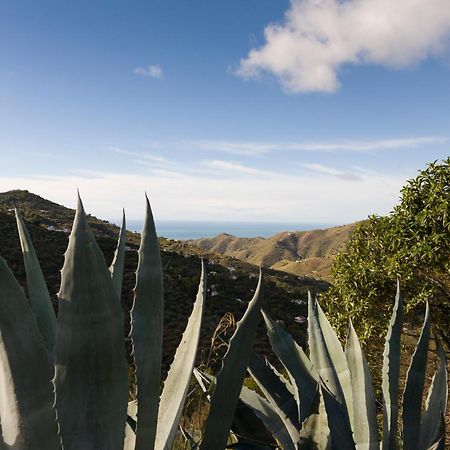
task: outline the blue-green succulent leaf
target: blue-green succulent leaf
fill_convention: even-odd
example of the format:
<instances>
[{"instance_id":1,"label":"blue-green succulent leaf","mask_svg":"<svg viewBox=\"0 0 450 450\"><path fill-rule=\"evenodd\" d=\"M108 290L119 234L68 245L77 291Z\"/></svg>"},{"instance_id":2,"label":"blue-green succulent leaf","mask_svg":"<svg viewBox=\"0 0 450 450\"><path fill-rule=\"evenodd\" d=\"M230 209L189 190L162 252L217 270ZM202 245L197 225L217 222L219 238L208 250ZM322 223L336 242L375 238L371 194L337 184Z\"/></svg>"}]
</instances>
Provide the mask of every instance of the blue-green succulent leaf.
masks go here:
<instances>
[{"instance_id":1,"label":"blue-green succulent leaf","mask_svg":"<svg viewBox=\"0 0 450 450\"><path fill-rule=\"evenodd\" d=\"M318 381L319 377L311 362L302 349L292 338L289 334L285 331L263 311L263 315L266 325L268 336L273 350L287 371L292 385L294 389L294 396L297 402L299 422L302 422L312 413L318 397Z\"/></svg>"},{"instance_id":2,"label":"blue-green succulent leaf","mask_svg":"<svg viewBox=\"0 0 450 450\"><path fill-rule=\"evenodd\" d=\"M131 335L133 343L133 352L136 368L137 390L137 407L136 450L146 450L153 448L156 434L160 388L161 372L162 342L164 295L163 294L163 277L159 245L149 201L146 196L146 215L139 253L139 260L136 275L135 297L131 315Z\"/></svg>"},{"instance_id":3,"label":"blue-green succulent leaf","mask_svg":"<svg viewBox=\"0 0 450 450\"><path fill-rule=\"evenodd\" d=\"M224 357L221 369L217 378L217 383L211 401L210 412L206 422L204 436L200 446L200 450L217 450L225 448L230 429L248 364L257 327L263 297L262 292L262 272L260 271L259 281L253 298L250 302L244 315L237 325L236 330L231 339L227 352Z\"/></svg>"},{"instance_id":4,"label":"blue-green succulent leaf","mask_svg":"<svg viewBox=\"0 0 450 450\"><path fill-rule=\"evenodd\" d=\"M382 450L396 450L398 446L397 442L398 400L398 396L400 369L400 339L402 328L402 299L400 293L399 281L397 284L397 290L394 307L385 341L385 346L383 356L382 382L383 400L383 431Z\"/></svg>"},{"instance_id":5,"label":"blue-green succulent leaf","mask_svg":"<svg viewBox=\"0 0 450 450\"><path fill-rule=\"evenodd\" d=\"M109 269L111 273L113 284L120 301L121 295L122 285L124 266L125 258L126 236L126 226L125 211L123 211L122 222L116 249L114 255L113 260Z\"/></svg>"},{"instance_id":6,"label":"blue-green succulent leaf","mask_svg":"<svg viewBox=\"0 0 450 450\"><path fill-rule=\"evenodd\" d=\"M55 373L56 403L64 450L122 450L123 446L128 392L128 371L123 330L123 313L103 255L90 228L80 199L78 199L77 211L66 254L62 273L57 322L57 338L55 350Z\"/></svg>"},{"instance_id":7,"label":"blue-green succulent leaf","mask_svg":"<svg viewBox=\"0 0 450 450\"><path fill-rule=\"evenodd\" d=\"M155 448L155 450L171 450L173 442L175 438L187 393L189 388L192 372L194 366L199 338L204 304L206 293L206 270L204 261L202 260L202 268L200 282L196 300L194 304L192 312L171 366L166 379L160 401Z\"/></svg>"},{"instance_id":8,"label":"blue-green succulent leaf","mask_svg":"<svg viewBox=\"0 0 450 450\"><path fill-rule=\"evenodd\" d=\"M35 315L39 329L44 341L50 361L53 363L54 359L54 354L56 327L56 317L40 265L33 245L24 222L17 208L15 208L15 213L18 231L22 250L25 269L29 303Z\"/></svg>"},{"instance_id":9,"label":"blue-green succulent leaf","mask_svg":"<svg viewBox=\"0 0 450 450\"><path fill-rule=\"evenodd\" d=\"M61 450L61 445L54 407L54 389L51 381L53 376L53 368L49 361L42 337L35 318L22 289L7 266L4 259L0 258L0 390L1 394L0 405L0 420L3 440L0 444L0 448L15 450Z\"/></svg>"},{"instance_id":10,"label":"blue-green succulent leaf","mask_svg":"<svg viewBox=\"0 0 450 450\"><path fill-rule=\"evenodd\" d=\"M418 341L406 376L406 380L403 398L403 450L416 450L420 437L420 429L422 401L426 371L430 331L430 314L428 302L427 301L425 317L420 337Z\"/></svg>"},{"instance_id":11,"label":"blue-green succulent leaf","mask_svg":"<svg viewBox=\"0 0 450 450\"><path fill-rule=\"evenodd\" d=\"M358 450L379 450L377 423L376 399L372 383L372 379L369 367L365 356L351 321L350 321L346 347L345 352L351 377L353 394L353 423L354 441Z\"/></svg>"}]
</instances>

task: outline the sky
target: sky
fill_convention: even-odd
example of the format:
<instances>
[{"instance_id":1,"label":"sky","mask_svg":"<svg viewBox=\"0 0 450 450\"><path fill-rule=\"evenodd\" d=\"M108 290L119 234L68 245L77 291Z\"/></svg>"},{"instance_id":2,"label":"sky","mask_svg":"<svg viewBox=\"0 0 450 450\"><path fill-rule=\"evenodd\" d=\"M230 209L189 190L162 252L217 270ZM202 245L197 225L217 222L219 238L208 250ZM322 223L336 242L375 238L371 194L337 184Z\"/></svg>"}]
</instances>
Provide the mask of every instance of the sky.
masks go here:
<instances>
[{"instance_id":1,"label":"sky","mask_svg":"<svg viewBox=\"0 0 450 450\"><path fill-rule=\"evenodd\" d=\"M162 220L177 220L348 223L375 214L387 214L398 203L401 187L429 162L448 158L450 145L450 0L230 0L224 1L202 0L95 0L3 0L0 4L0 192L20 187L72 208L76 203L76 188L80 190L87 211L104 219L117 219L123 206L132 220L144 217L144 192L148 193L155 217Z\"/></svg>"}]
</instances>

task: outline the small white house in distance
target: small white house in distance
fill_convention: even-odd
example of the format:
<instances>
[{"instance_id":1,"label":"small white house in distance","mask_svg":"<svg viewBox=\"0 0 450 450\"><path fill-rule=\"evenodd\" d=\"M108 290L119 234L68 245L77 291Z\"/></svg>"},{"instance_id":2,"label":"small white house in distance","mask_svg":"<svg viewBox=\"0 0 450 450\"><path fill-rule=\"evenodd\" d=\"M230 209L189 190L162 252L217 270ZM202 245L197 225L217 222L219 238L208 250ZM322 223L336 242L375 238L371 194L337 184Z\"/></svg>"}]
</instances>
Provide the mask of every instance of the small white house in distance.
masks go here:
<instances>
[{"instance_id":1,"label":"small white house in distance","mask_svg":"<svg viewBox=\"0 0 450 450\"><path fill-rule=\"evenodd\" d=\"M295 322L298 323L303 324L307 323L307 318L303 316L296 316L294 319Z\"/></svg>"}]
</instances>

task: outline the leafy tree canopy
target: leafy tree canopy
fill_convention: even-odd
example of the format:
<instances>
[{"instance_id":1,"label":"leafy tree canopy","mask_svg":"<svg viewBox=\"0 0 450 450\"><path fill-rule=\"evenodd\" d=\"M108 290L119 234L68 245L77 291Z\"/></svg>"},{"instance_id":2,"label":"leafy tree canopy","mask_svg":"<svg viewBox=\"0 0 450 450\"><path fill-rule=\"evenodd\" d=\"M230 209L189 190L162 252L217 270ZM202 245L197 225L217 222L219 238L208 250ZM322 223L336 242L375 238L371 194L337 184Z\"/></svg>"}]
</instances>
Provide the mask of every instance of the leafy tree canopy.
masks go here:
<instances>
[{"instance_id":1,"label":"leafy tree canopy","mask_svg":"<svg viewBox=\"0 0 450 450\"><path fill-rule=\"evenodd\" d=\"M407 309L411 312L417 311L416 306L429 300L434 318L434 322L449 346L450 324L450 157L443 161L430 163L416 178L409 180L401 192L401 200L388 217L372 216L358 224L346 248L337 256L332 271L335 285L323 296L330 316L343 337L346 333L349 315L360 335L369 347L377 342L377 338L384 336L390 311L394 300L397 280L399 281Z\"/></svg>"}]
</instances>

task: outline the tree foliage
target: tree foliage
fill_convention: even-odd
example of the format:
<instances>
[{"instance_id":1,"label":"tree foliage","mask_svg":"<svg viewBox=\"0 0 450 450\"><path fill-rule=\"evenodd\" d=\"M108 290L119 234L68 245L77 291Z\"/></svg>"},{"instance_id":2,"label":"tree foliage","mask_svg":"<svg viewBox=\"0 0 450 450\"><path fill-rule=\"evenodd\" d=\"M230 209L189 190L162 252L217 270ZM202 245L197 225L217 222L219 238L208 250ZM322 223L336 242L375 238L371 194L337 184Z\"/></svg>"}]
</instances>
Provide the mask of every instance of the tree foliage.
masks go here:
<instances>
[{"instance_id":1,"label":"tree foliage","mask_svg":"<svg viewBox=\"0 0 450 450\"><path fill-rule=\"evenodd\" d=\"M363 340L369 345L385 334L389 312L394 301L397 278L400 283L407 310L414 314L417 306L429 301L436 326L449 343L450 328L450 157L443 161L430 163L416 178L409 180L401 191L401 200L388 217L372 216L358 224L346 248L337 256L332 270L334 285L324 297L329 314L342 335L346 334L348 316L352 317L353 322Z\"/></svg>"}]
</instances>

